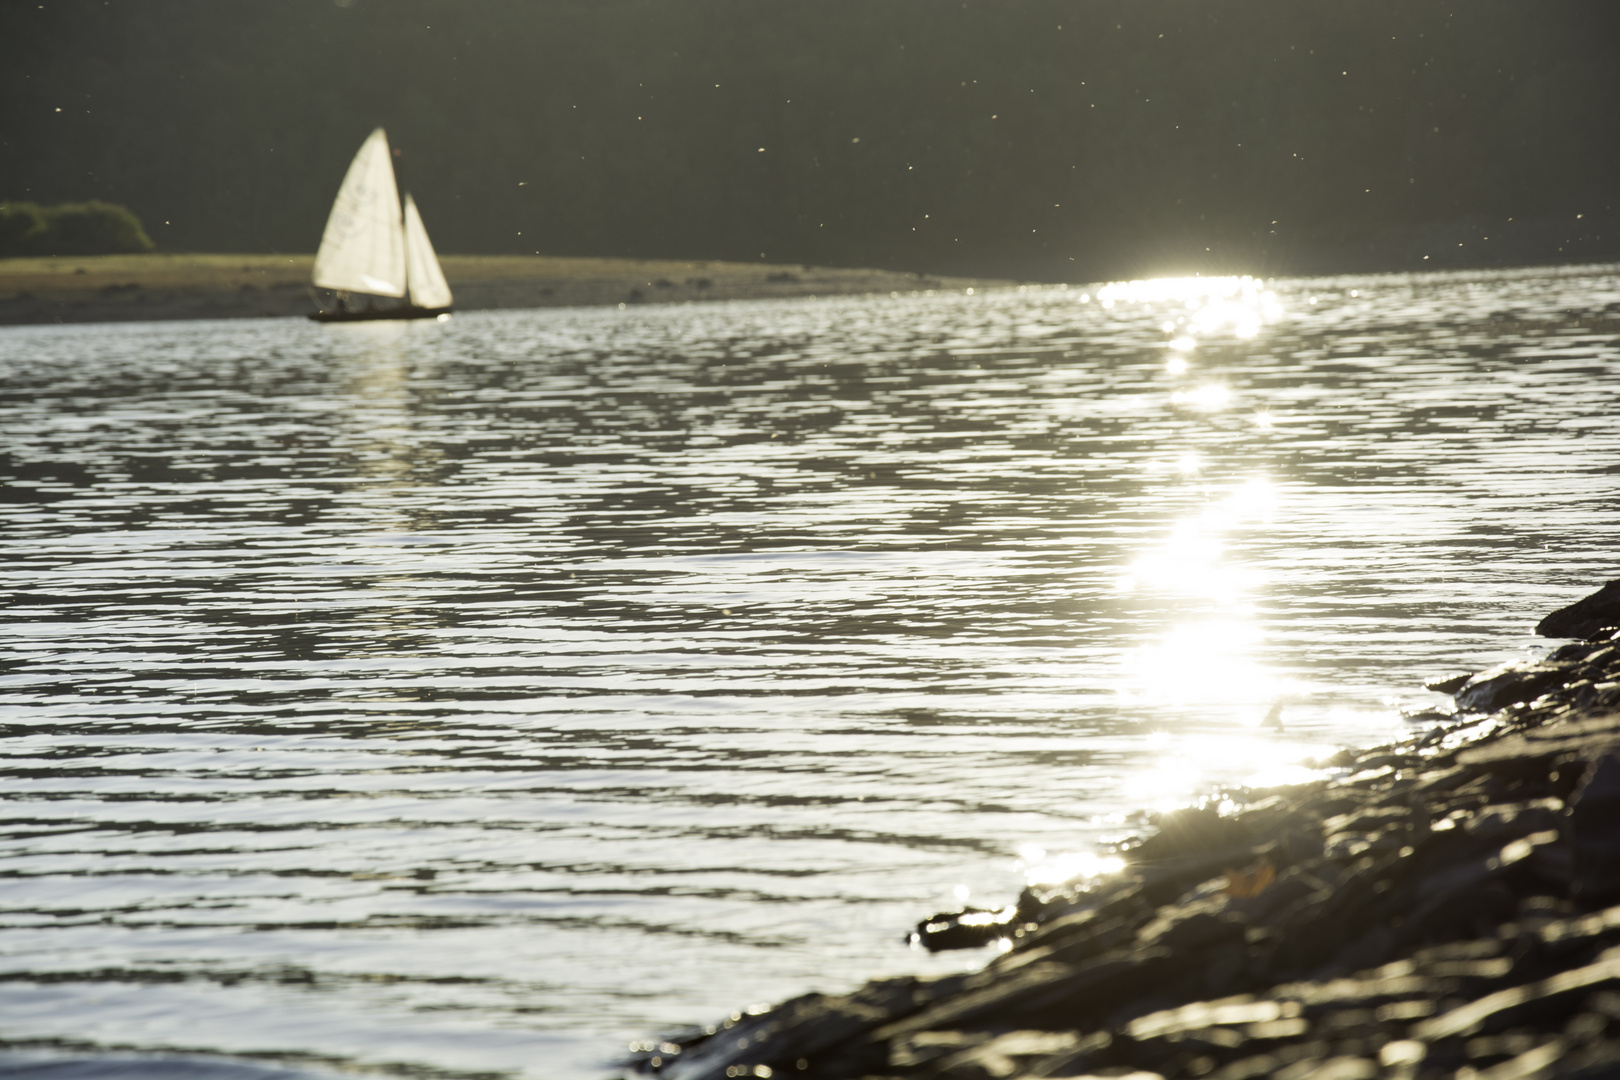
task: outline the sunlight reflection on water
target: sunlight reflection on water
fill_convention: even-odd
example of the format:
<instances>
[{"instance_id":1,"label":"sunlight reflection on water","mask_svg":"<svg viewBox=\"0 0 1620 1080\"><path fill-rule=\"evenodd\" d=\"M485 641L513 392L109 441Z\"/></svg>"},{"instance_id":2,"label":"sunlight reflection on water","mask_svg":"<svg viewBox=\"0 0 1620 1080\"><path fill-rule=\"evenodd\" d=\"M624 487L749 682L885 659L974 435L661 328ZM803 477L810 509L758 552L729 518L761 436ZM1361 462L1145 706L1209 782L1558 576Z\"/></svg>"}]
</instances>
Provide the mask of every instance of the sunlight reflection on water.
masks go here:
<instances>
[{"instance_id":1,"label":"sunlight reflection on water","mask_svg":"<svg viewBox=\"0 0 1620 1080\"><path fill-rule=\"evenodd\" d=\"M283 321L0 330L1 585L8 818L0 842L9 884L0 915L0 1039L33 1045L283 1055L412 1075L594 1076L626 1041L813 989L838 990L879 974L976 966L984 957L905 952L905 928L964 897L997 908L1026 883L1107 870L1107 843L1145 827L1139 812L1305 774L1303 762L1404 729L1400 712L1440 703L1419 681L1525 649L1533 619L1613 575L1620 360L1614 273L1593 269L1284 282L1199 279L957 295L460 315L445 324L326 327Z\"/></svg>"}]
</instances>

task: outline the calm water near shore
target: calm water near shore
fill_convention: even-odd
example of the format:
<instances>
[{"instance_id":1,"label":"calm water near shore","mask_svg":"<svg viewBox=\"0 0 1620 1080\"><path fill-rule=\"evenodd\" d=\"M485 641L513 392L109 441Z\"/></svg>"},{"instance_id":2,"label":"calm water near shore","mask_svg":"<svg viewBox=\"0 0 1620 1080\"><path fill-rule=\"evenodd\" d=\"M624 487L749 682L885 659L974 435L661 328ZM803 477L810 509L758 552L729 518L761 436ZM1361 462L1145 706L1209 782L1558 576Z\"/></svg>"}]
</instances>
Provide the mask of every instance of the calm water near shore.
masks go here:
<instances>
[{"instance_id":1,"label":"calm water near shore","mask_svg":"<svg viewBox=\"0 0 1620 1080\"><path fill-rule=\"evenodd\" d=\"M320 326L293 319L0 329L1 642L0 1052L81 1056L172 1050L308 1071L360 1067L395 1076L601 1077L630 1040L814 989L841 991L879 974L977 967L984 954L926 957L901 943L917 918L961 902L1006 903L1024 883L1094 869L1104 845L1141 827L1138 811L1304 774L1305 759L1405 731L1405 713L1444 704L1421 681L1524 653L1535 618L1620 574L1620 315L1620 275L1607 268L1252 283L1212 281L850 299L470 313L440 324Z\"/></svg>"}]
</instances>

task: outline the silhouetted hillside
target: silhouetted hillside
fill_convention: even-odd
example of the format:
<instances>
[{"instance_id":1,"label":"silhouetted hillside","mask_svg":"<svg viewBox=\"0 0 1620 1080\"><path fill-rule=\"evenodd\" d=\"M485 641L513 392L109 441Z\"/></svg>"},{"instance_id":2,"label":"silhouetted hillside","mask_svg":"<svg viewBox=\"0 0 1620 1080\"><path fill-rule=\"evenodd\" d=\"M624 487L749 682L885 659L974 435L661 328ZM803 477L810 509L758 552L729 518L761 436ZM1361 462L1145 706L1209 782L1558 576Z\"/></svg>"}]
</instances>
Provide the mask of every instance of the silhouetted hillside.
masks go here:
<instances>
[{"instance_id":1,"label":"silhouetted hillside","mask_svg":"<svg viewBox=\"0 0 1620 1080\"><path fill-rule=\"evenodd\" d=\"M750 259L1041 278L1085 279L1177 270L1317 271L1620 258L1620 62L1620 7L1606 2L1256 0L1238 5L1198 1L686 0L305 0L229 5L207 0L49 0L0 8L0 198L49 202L102 198L130 206L165 249L312 251L347 160L373 125L384 124L441 251Z\"/></svg>"}]
</instances>

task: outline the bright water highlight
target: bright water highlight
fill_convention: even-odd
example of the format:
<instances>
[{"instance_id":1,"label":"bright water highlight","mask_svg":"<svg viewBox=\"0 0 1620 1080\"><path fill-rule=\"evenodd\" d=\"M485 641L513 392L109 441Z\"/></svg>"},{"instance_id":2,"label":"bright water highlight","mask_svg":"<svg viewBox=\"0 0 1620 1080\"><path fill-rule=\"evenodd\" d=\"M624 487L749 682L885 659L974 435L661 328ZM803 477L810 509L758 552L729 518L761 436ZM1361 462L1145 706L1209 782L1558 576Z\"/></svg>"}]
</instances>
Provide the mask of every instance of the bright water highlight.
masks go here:
<instances>
[{"instance_id":1,"label":"bright water highlight","mask_svg":"<svg viewBox=\"0 0 1620 1080\"><path fill-rule=\"evenodd\" d=\"M231 1054L216 1075L363 1067L406 1076L600 1077L629 1041L811 990L843 991L872 976L982 964L983 955L923 956L900 943L917 918L961 902L1006 903L1025 882L1095 871L1145 810L1300 774L1305 758L1403 731L1407 713L1445 703L1419 683L1528 648L1533 620L1614 576L1620 483L1620 284L1611 268L1280 282L1191 282L865 299L463 314L446 324L317 326L290 320L0 330L3 820L0 824L0 1043L19 1054Z\"/></svg>"}]
</instances>

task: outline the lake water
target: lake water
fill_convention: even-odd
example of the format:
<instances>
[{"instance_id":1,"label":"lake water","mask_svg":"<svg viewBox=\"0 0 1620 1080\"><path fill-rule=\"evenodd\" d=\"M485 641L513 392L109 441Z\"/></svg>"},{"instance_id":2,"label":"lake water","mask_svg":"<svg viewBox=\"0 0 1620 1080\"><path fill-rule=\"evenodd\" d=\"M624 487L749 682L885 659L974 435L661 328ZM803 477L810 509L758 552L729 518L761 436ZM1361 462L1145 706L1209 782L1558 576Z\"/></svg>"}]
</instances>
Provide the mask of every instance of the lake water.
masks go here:
<instances>
[{"instance_id":1,"label":"lake water","mask_svg":"<svg viewBox=\"0 0 1620 1080\"><path fill-rule=\"evenodd\" d=\"M843 991L873 976L982 965L985 954L921 955L901 942L916 919L961 901L1003 904L1025 883L1085 871L1149 809L1302 774L1304 759L1405 731L1403 713L1444 703L1420 682L1534 650L1534 619L1620 573L1620 319L1620 277L1607 268L1273 282L1213 281L686 306L466 313L444 323L324 326L289 320L0 329L1 721L0 1068L100 1059L124 1075L149 1051L195 1054L189 1075L251 1077L354 1070L401 1076L603 1077L630 1041L813 989Z\"/></svg>"}]
</instances>

